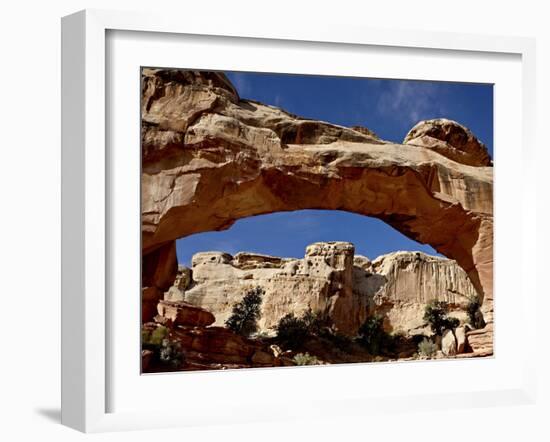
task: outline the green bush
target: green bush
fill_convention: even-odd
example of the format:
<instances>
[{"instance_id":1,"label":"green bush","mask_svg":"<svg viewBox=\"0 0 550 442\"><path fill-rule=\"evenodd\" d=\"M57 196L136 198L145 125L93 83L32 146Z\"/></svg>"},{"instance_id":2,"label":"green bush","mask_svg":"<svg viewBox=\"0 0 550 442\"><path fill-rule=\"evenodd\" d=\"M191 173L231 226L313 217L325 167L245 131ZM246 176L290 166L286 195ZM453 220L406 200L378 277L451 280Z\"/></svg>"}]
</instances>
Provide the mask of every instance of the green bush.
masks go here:
<instances>
[{"instance_id":1,"label":"green bush","mask_svg":"<svg viewBox=\"0 0 550 442\"><path fill-rule=\"evenodd\" d=\"M320 336L330 341L333 346L342 351L346 352L350 352L353 344L353 340L348 336L338 332L336 332L330 329L326 329L321 332Z\"/></svg>"},{"instance_id":2,"label":"green bush","mask_svg":"<svg viewBox=\"0 0 550 442\"><path fill-rule=\"evenodd\" d=\"M455 329L459 324L459 320L456 318L447 316L448 306L446 302L442 301L433 301L426 305L423 319L429 324L431 329L434 334L441 336L446 329Z\"/></svg>"},{"instance_id":3,"label":"green bush","mask_svg":"<svg viewBox=\"0 0 550 442\"><path fill-rule=\"evenodd\" d=\"M317 365L321 365L321 362L317 357L313 356L306 352L307 353L299 353L294 356L293 360L298 366Z\"/></svg>"},{"instance_id":4,"label":"green bush","mask_svg":"<svg viewBox=\"0 0 550 442\"><path fill-rule=\"evenodd\" d=\"M142 336L142 345L161 346L162 342L169 334L169 329L163 326L159 326L152 331L146 329L142 329L141 338Z\"/></svg>"},{"instance_id":5,"label":"green bush","mask_svg":"<svg viewBox=\"0 0 550 442\"><path fill-rule=\"evenodd\" d=\"M477 297L472 297L469 302L466 309L468 316L470 325L477 329L485 327L485 323L481 309L480 311L481 303Z\"/></svg>"},{"instance_id":6,"label":"green bush","mask_svg":"<svg viewBox=\"0 0 550 442\"><path fill-rule=\"evenodd\" d=\"M153 359L162 364L178 367L184 363L185 361L184 353L182 352L180 342L171 340L169 337L169 329L163 326L160 326L151 331L143 328L141 332L142 344L142 348L150 350L153 352Z\"/></svg>"},{"instance_id":7,"label":"green bush","mask_svg":"<svg viewBox=\"0 0 550 442\"><path fill-rule=\"evenodd\" d=\"M172 341L168 339L164 339L161 344L159 350L158 356L161 363L168 364L172 366L177 367L181 365L184 361L184 355L181 349L181 343L177 341Z\"/></svg>"},{"instance_id":8,"label":"green bush","mask_svg":"<svg viewBox=\"0 0 550 442\"><path fill-rule=\"evenodd\" d=\"M437 351L437 346L434 342L427 338L424 338L418 345L418 353L422 356L427 357L431 357L435 355Z\"/></svg>"},{"instance_id":9,"label":"green bush","mask_svg":"<svg viewBox=\"0 0 550 442\"><path fill-rule=\"evenodd\" d=\"M328 341L340 350L347 351L351 348L352 340L348 337L338 332L333 329L331 319L319 312L314 312L309 308L300 318L291 313L285 315L279 322L275 329L277 333L277 340L285 347L295 349L302 347L306 339L310 337L317 337Z\"/></svg>"},{"instance_id":10,"label":"green bush","mask_svg":"<svg viewBox=\"0 0 550 442\"><path fill-rule=\"evenodd\" d=\"M309 334L318 336L325 332L329 330L332 325L332 323L330 319L319 312L313 312L311 308L307 308L309 309L303 314L301 318L304 322Z\"/></svg>"},{"instance_id":11,"label":"green bush","mask_svg":"<svg viewBox=\"0 0 550 442\"><path fill-rule=\"evenodd\" d=\"M249 336L258 330L257 322L261 313L260 308L263 296L265 293L263 289L259 287L256 287L246 293L242 300L233 306L232 314L225 323L228 328L238 334L244 336Z\"/></svg>"},{"instance_id":12,"label":"green bush","mask_svg":"<svg viewBox=\"0 0 550 442\"><path fill-rule=\"evenodd\" d=\"M374 316L368 317L358 330L358 342L364 346L372 355L379 355L386 349L391 338L383 329L383 317L376 315Z\"/></svg>"},{"instance_id":13,"label":"green bush","mask_svg":"<svg viewBox=\"0 0 550 442\"><path fill-rule=\"evenodd\" d=\"M293 313L290 313L281 318L277 326L276 325L277 338L283 346L295 349L301 347L306 339L310 334L310 330L308 326L308 322L303 318L296 317Z\"/></svg>"}]
</instances>

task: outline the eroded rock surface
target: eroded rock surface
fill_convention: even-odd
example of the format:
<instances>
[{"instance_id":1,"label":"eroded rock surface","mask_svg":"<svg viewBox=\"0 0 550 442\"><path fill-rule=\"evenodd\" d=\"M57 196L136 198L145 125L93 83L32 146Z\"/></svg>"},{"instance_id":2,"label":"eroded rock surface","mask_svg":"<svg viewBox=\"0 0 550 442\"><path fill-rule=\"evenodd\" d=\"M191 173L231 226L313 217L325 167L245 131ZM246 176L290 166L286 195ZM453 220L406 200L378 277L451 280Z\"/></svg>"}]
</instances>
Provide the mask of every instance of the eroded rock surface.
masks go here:
<instances>
[{"instance_id":1,"label":"eroded rock surface","mask_svg":"<svg viewBox=\"0 0 550 442\"><path fill-rule=\"evenodd\" d=\"M374 294L372 289L364 289L360 278L355 282L354 290L369 293L373 300L374 305L373 312L387 317L390 332L403 332L410 335L418 333L430 334L423 318L425 307L432 300L442 301L446 302L449 308L449 315L458 318L462 323L466 323L468 319L466 309L470 301L478 297L476 290L464 270L458 266L455 261L418 252L406 252L400 251L381 256L375 259L367 269L371 273L371 277L366 278L367 284L373 284L368 281L378 277L381 286Z\"/></svg>"},{"instance_id":2,"label":"eroded rock surface","mask_svg":"<svg viewBox=\"0 0 550 442\"><path fill-rule=\"evenodd\" d=\"M382 256L371 262L367 257L354 255L354 245L344 242L315 243L307 247L303 259L285 258L242 252L234 256L221 252L206 252L193 255L192 270L180 265L180 274L192 274L192 279L186 290L178 290L178 298L186 302L203 308L213 313L216 318L216 325L223 325L231 313L233 305L241 300L247 291L260 286L265 292L259 326L261 331L269 333L284 315L291 312L298 316L310 309L329 317L340 332L354 336L368 315L379 314L386 318L385 326L388 332L402 332L407 335L430 333L422 317L427 303L434 299L447 302L451 308L450 314L463 322L467 322L466 307L471 298L478 296L466 273L454 261L417 252L398 252ZM173 287L165 293L165 299L173 299L177 287Z\"/></svg>"},{"instance_id":3,"label":"eroded rock surface","mask_svg":"<svg viewBox=\"0 0 550 442\"><path fill-rule=\"evenodd\" d=\"M437 251L454 260L464 269L483 300L481 309L488 326L475 335L482 348L492 341L493 189L493 170L483 147L468 130L454 123L430 123L413 129L402 145L379 140L371 131L361 128L354 129L298 117L277 108L241 98L222 73L143 69L142 80L142 236L144 271L148 276L143 289L152 287L144 304L144 320L155 312L153 293L159 294L164 284L163 275L175 275L169 252L157 257L159 250L170 250L177 238L199 232L228 229L237 219L258 214L304 209L339 209L379 218L414 240L432 245ZM335 310L349 311L345 301L332 305Z\"/></svg>"},{"instance_id":4,"label":"eroded rock surface","mask_svg":"<svg viewBox=\"0 0 550 442\"><path fill-rule=\"evenodd\" d=\"M403 142L404 144L417 145L431 149L457 162L474 166L491 166L492 162L485 146L473 135L469 129L454 121L446 119L432 119L417 123L408 133Z\"/></svg>"},{"instance_id":5,"label":"eroded rock surface","mask_svg":"<svg viewBox=\"0 0 550 442\"><path fill-rule=\"evenodd\" d=\"M210 312L192 305L187 304L183 302L161 300L158 304L157 308L159 315L169 321L174 325L193 326L197 326L204 327L212 324L216 321L214 315Z\"/></svg>"},{"instance_id":6,"label":"eroded rock surface","mask_svg":"<svg viewBox=\"0 0 550 442\"><path fill-rule=\"evenodd\" d=\"M216 321L214 315L205 309L180 301L160 301L158 305L158 313L154 321L143 324L142 329L151 333L159 327L164 327L166 332L165 338L172 343L177 343L183 354L183 360L175 366L161 364L152 351L148 349L142 350L142 372L205 370L236 368L244 368L289 365L295 365L292 361L280 354L276 354L271 349L268 343L243 337L226 328L211 325Z\"/></svg>"}]
</instances>

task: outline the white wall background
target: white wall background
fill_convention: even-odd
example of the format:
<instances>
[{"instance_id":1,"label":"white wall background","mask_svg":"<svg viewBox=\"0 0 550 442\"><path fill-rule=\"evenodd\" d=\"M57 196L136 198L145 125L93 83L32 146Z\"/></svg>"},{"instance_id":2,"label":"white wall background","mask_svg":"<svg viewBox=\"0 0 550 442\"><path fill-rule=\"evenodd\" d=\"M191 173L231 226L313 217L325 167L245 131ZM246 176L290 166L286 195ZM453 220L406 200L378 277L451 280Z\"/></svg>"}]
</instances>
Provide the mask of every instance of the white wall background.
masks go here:
<instances>
[{"instance_id":1,"label":"white wall background","mask_svg":"<svg viewBox=\"0 0 550 442\"><path fill-rule=\"evenodd\" d=\"M60 309L60 17L86 7L137 10L158 10L181 15L182 21L191 20L195 14L220 14L235 23L251 20L288 21L312 21L322 26L345 23L378 27L532 36L537 37L539 168L538 172L539 204L539 237L538 256L533 258L532 272L542 278L548 241L544 226L548 221L546 167L550 160L546 123L550 120L548 108L550 69L550 15L543 0L446 2L435 0L365 2L356 0L320 1L279 0L271 2L222 1L210 0L205 2L122 0L72 0L44 1L20 0L3 3L0 13L0 143L2 168L0 175L1 289L0 354L0 437L4 440L83 440L85 436L59 425ZM365 419L336 419L332 421L291 422L239 426L94 435L95 440L130 440L135 441L171 438L191 440L334 440L383 438L409 441L422 440L550 440L550 432L545 422L550 414L550 384L545 376L550 373L548 332L542 324L543 312L550 312L547 289L539 283L540 305L532 309L540 314L540 406L507 407L426 414L417 412Z\"/></svg>"}]
</instances>

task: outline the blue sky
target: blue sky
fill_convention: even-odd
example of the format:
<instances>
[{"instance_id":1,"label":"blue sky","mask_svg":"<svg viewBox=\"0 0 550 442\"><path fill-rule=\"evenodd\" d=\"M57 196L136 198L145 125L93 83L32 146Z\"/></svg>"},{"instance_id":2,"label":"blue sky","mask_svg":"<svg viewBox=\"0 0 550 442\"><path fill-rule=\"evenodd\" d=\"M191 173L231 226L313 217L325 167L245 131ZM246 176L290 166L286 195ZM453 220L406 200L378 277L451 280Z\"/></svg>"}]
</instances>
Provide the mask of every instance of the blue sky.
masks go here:
<instances>
[{"instance_id":1,"label":"blue sky","mask_svg":"<svg viewBox=\"0 0 550 442\"><path fill-rule=\"evenodd\" d=\"M228 72L228 76L237 89L241 97L280 107L299 116L321 120L345 126L359 125L368 127L385 140L401 142L410 128L420 120L442 117L458 121L470 129L487 147L493 157L493 85L440 82L290 75ZM395 250L419 250L434 254L433 248L413 242L381 221L363 216L339 211L306 210L302 211L270 214L239 220L227 231L200 233L177 241L178 262L188 265L193 254L200 251L220 250L234 254L241 250L290 257L302 257L306 246L312 242L341 240L354 242L357 252L372 258Z\"/></svg>"}]
</instances>

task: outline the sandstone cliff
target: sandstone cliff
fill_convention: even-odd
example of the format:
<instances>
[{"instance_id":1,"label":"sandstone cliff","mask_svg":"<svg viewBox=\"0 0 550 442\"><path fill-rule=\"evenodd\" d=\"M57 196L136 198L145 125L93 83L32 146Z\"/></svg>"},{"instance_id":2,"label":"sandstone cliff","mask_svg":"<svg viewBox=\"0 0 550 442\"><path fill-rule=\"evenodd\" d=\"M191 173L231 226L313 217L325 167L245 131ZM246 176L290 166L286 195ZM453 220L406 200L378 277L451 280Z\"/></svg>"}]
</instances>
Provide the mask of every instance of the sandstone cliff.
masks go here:
<instances>
[{"instance_id":1,"label":"sandstone cliff","mask_svg":"<svg viewBox=\"0 0 550 442\"><path fill-rule=\"evenodd\" d=\"M216 318L215 324L221 326L230 315L233 305L242 299L247 290L259 286L265 290L261 319L259 323L261 331L269 333L282 317L288 313L299 315L310 309L328 316L340 332L351 335L355 334L368 315L379 314L386 318L385 326L388 332L402 332L409 335L427 332L423 319L425 304L434 299L448 302L451 308L451 314L464 322L466 318L465 310L470 298L477 294L466 273L452 260L430 256L420 252L397 252L379 257L372 262L364 256L354 256L354 247L351 243L334 242L330 243L316 243L308 246L303 259L284 258L248 253L239 253L234 256L221 252L205 252L194 255L191 269L180 266L175 285L164 294L164 299L170 301L184 301L212 312Z\"/></svg>"},{"instance_id":2,"label":"sandstone cliff","mask_svg":"<svg viewBox=\"0 0 550 442\"><path fill-rule=\"evenodd\" d=\"M482 300L482 311L488 327L478 332L474 352L492 353L493 324L493 168L483 145L463 126L449 120L430 120L414 127L401 145L380 140L367 129L342 127L324 122L304 119L275 107L240 98L236 90L222 73L158 69L144 69L142 73L142 185L143 321L150 320L155 313L157 303L176 277L177 265L174 243L176 239L198 232L227 229L238 219L259 214L302 209L338 209L379 218L414 240L432 245L438 252L454 260L467 274ZM343 290L326 307L340 314L362 315L349 310L355 295Z\"/></svg>"}]
</instances>

